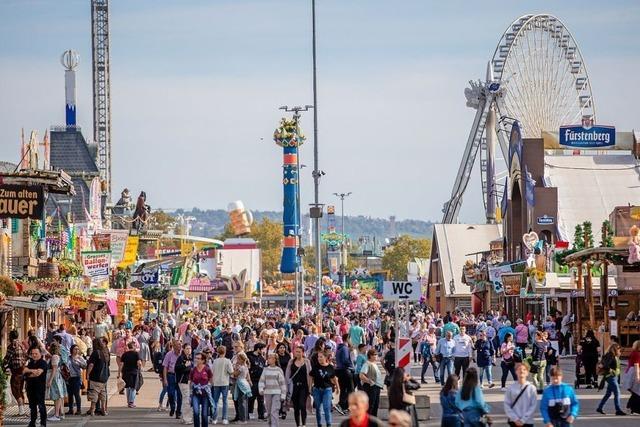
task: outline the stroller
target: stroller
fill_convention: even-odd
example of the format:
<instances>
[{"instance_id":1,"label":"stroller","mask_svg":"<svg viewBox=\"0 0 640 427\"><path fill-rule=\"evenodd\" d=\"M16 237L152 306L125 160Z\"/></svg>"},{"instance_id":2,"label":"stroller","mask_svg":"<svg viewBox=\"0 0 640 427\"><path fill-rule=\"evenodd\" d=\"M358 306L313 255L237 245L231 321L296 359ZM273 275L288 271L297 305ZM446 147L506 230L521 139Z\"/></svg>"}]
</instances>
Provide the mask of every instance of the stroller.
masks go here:
<instances>
[{"instance_id":1,"label":"stroller","mask_svg":"<svg viewBox=\"0 0 640 427\"><path fill-rule=\"evenodd\" d=\"M576 378L574 384L575 389L579 389L581 385L591 385L587 383L585 369L582 357L581 351L579 350L576 356L575 361L575 376Z\"/></svg>"}]
</instances>

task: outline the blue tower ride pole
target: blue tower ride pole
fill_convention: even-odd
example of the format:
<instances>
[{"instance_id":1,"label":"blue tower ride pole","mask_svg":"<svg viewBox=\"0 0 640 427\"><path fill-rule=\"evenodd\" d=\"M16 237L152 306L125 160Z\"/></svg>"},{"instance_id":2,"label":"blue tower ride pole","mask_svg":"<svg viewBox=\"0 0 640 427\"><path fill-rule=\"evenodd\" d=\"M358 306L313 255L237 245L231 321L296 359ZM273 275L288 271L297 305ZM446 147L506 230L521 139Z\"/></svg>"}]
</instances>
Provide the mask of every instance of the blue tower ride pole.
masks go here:
<instances>
[{"instance_id":1,"label":"blue tower ride pole","mask_svg":"<svg viewBox=\"0 0 640 427\"><path fill-rule=\"evenodd\" d=\"M304 141L298 126L297 116L290 120L283 118L279 126L274 133L274 141L283 148L283 247L280 268L281 273L297 273L299 265L298 249L300 244L299 240L300 220L300 209L298 199L299 183L298 148Z\"/></svg>"}]
</instances>

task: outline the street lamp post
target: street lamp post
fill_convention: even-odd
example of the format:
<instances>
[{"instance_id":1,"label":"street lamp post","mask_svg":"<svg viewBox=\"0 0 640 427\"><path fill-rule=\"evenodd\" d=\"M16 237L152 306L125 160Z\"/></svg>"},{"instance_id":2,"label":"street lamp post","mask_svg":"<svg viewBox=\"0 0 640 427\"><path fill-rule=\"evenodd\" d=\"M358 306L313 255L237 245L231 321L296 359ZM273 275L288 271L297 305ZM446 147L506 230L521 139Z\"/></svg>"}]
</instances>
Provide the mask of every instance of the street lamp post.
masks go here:
<instances>
[{"instance_id":1,"label":"street lamp post","mask_svg":"<svg viewBox=\"0 0 640 427\"><path fill-rule=\"evenodd\" d=\"M324 172L319 170L318 149L318 115L317 92L316 31L316 13L315 0L311 0L312 10L312 76L313 98L314 140L314 169L312 173L314 181L314 202L310 211L314 224L314 237L317 291L316 295L318 326L322 328L322 281L321 258L320 235L320 219L322 215L322 206L319 201L319 181Z\"/></svg>"},{"instance_id":2,"label":"street lamp post","mask_svg":"<svg viewBox=\"0 0 640 427\"><path fill-rule=\"evenodd\" d=\"M347 193L332 193L336 196L340 198L341 202L341 233L342 237L341 242L341 266L342 280L342 284L343 290L346 286L346 266L347 258L345 252L345 238L344 217L344 199L352 194L352 191Z\"/></svg>"}]
</instances>

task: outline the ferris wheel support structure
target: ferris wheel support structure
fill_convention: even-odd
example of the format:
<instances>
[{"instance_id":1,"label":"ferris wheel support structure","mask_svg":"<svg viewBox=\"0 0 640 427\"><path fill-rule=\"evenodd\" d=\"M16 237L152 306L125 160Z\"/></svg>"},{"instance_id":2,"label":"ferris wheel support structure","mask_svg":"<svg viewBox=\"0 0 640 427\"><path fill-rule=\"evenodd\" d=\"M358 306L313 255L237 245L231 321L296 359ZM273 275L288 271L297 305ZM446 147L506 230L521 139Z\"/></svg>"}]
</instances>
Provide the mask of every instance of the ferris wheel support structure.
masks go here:
<instances>
[{"instance_id":1,"label":"ferris wheel support structure","mask_svg":"<svg viewBox=\"0 0 640 427\"><path fill-rule=\"evenodd\" d=\"M507 126L515 120L519 122L524 138L540 137L543 130L556 130L560 125L580 123L584 119L595 121L595 108L586 66L576 41L562 22L554 16L546 14L522 16L513 22L503 34L487 67L487 74L484 81L470 81L470 88L464 89L468 107L476 109L476 113L450 197L443 207L443 223L456 223L473 168L480 152L480 158L483 198L487 223L496 222L500 195L504 188L506 177L506 164L508 156ZM502 158L496 156L496 145L499 145ZM497 172L501 164L503 171Z\"/></svg>"}]
</instances>

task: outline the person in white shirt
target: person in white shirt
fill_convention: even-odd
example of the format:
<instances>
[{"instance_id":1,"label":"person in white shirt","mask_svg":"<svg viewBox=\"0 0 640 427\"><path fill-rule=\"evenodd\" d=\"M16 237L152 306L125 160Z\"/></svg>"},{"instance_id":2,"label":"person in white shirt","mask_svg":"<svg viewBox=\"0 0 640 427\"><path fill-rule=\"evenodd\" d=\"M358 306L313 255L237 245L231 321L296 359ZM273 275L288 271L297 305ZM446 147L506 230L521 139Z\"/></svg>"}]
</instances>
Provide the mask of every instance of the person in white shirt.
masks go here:
<instances>
[{"instance_id":1,"label":"person in white shirt","mask_svg":"<svg viewBox=\"0 0 640 427\"><path fill-rule=\"evenodd\" d=\"M518 377L518 381L509 386L505 392L504 401L504 411L508 418L508 422L510 426L525 427L533 427L534 423L534 416L537 406L537 396L536 387L527 380L529 369L526 364L522 363L516 367L516 372Z\"/></svg>"},{"instance_id":2,"label":"person in white shirt","mask_svg":"<svg viewBox=\"0 0 640 427\"><path fill-rule=\"evenodd\" d=\"M230 378L234 371L231 360L225 357L226 352L226 348L223 344L217 347L218 357L212 362L213 384L213 412L212 416L214 425L217 423L218 401L222 397L222 424L229 424L227 413L227 406Z\"/></svg>"},{"instance_id":3,"label":"person in white shirt","mask_svg":"<svg viewBox=\"0 0 640 427\"><path fill-rule=\"evenodd\" d=\"M463 378L470 363L473 353L473 342L471 337L466 334L466 327L462 326L460 329L460 333L453 338L455 345L453 353L455 373L459 378ZM460 375L460 371L462 368L462 377Z\"/></svg>"}]
</instances>

